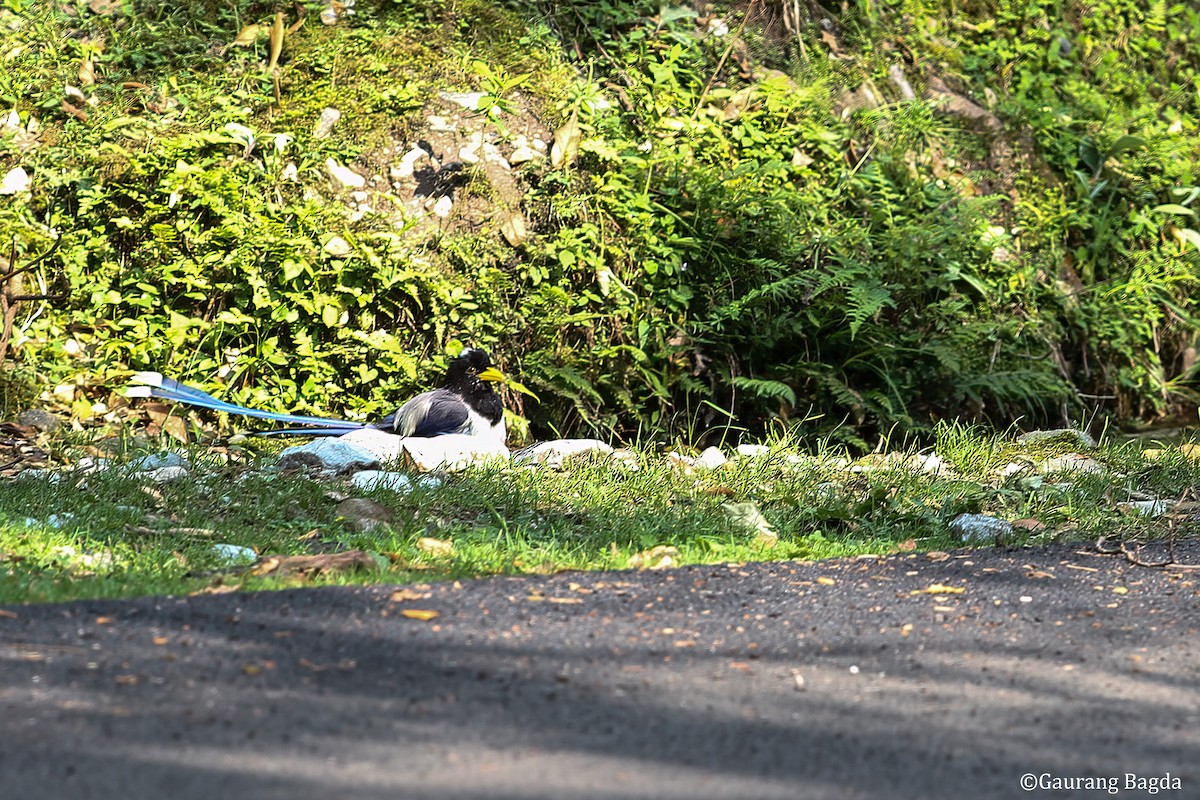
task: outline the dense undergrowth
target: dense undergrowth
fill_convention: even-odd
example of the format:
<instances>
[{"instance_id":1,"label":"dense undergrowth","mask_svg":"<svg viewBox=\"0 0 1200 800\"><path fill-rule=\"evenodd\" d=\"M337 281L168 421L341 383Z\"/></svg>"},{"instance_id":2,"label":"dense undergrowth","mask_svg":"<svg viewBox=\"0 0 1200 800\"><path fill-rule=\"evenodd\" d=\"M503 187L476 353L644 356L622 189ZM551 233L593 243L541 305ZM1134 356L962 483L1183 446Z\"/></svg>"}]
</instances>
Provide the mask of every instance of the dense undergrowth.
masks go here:
<instances>
[{"instance_id":1,"label":"dense undergrowth","mask_svg":"<svg viewBox=\"0 0 1200 800\"><path fill-rule=\"evenodd\" d=\"M285 39L277 71L268 70L269 38L229 46L248 23L269 23L274 7L237 0L169 6L131 3L108 15L66 4L5 0L0 102L21 120L0 135L0 172L23 166L32 186L0 203L0 242L12 243L16 266L35 265L24 283L61 299L25 303L17 319L16 362L46 386L75 385L73 413L87 419L129 369L162 368L259 407L374 414L429 382L453 339L486 345L542 399L522 409L538 435L596 428L621 435L650 430L694 437L726 426L757 431L776 420L856 442L887 429L926 430L941 418L1043 421L1103 412L1127 421L1177 413L1195 402L1195 293L1200 237L1193 229L1200 92L1200 12L1187 3L1057 0L853 2L836 15L814 4L759 1L678 6L617 0L543 3L363 2L334 28L317 23L318 4ZM492 217L434 229L384 213L355 214L323 170L327 158L379 175L424 131L432 97L443 91L482 90L496 139L511 138L517 117L534 117L558 132L570 156L557 168L541 161L518 169L532 236L510 247ZM322 109L334 106L343 120L326 139L311 135ZM462 194L486 197L484 182L470 168Z\"/></svg>"}]
</instances>

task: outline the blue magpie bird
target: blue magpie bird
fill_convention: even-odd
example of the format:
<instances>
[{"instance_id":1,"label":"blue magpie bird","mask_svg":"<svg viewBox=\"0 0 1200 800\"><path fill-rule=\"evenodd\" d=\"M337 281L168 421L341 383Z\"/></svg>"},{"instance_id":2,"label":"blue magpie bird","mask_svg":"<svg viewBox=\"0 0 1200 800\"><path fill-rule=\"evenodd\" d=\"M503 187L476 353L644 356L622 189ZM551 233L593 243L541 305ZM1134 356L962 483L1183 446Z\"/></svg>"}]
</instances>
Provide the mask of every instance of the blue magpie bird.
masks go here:
<instances>
[{"instance_id":1,"label":"blue magpie bird","mask_svg":"<svg viewBox=\"0 0 1200 800\"><path fill-rule=\"evenodd\" d=\"M431 437L448 434L462 434L483 437L488 444L504 446L506 437L503 403L491 384L505 381L505 376L492 365L489 355L483 350L468 348L450 361L442 387L416 395L382 420L370 423L271 412L243 407L217 399L205 392L154 372L140 372L132 377L135 385L126 391L126 397L154 397L232 414L281 422L298 427L257 432L262 435L296 435L335 436L366 427L405 437Z\"/></svg>"}]
</instances>

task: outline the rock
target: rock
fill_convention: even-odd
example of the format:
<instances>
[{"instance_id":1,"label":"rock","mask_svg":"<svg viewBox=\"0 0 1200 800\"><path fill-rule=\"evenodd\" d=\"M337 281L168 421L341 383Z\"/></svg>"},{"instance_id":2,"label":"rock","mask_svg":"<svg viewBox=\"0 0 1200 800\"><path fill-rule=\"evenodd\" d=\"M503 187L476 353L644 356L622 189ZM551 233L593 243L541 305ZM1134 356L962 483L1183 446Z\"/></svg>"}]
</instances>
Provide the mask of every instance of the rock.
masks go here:
<instances>
[{"instance_id":1,"label":"rock","mask_svg":"<svg viewBox=\"0 0 1200 800\"><path fill-rule=\"evenodd\" d=\"M450 434L429 438L410 437L402 440L402 461L406 466L423 471L441 470L456 471L500 459L508 460L510 454L507 448L501 445L489 445L478 437L460 434Z\"/></svg>"},{"instance_id":2,"label":"rock","mask_svg":"<svg viewBox=\"0 0 1200 800\"><path fill-rule=\"evenodd\" d=\"M911 463L916 469L927 474L934 475L944 475L948 474L952 471L950 466L946 464L942 458L935 453L932 452L928 453L917 454L912 457Z\"/></svg>"},{"instance_id":3,"label":"rock","mask_svg":"<svg viewBox=\"0 0 1200 800\"><path fill-rule=\"evenodd\" d=\"M703 469L714 469L723 465L729 461L728 457L723 454L720 449L714 446L705 449L694 461L694 466Z\"/></svg>"},{"instance_id":4,"label":"rock","mask_svg":"<svg viewBox=\"0 0 1200 800\"><path fill-rule=\"evenodd\" d=\"M507 161L512 165L517 165L541 159L545 156L526 144L515 148L509 156Z\"/></svg>"},{"instance_id":5,"label":"rock","mask_svg":"<svg viewBox=\"0 0 1200 800\"><path fill-rule=\"evenodd\" d=\"M457 126L445 117L438 115L431 115L425 119L431 132L452 132L456 130Z\"/></svg>"},{"instance_id":6,"label":"rock","mask_svg":"<svg viewBox=\"0 0 1200 800\"><path fill-rule=\"evenodd\" d=\"M54 432L62 426L62 422L55 416L41 409L28 409L17 416L16 421L19 425L30 427L43 432Z\"/></svg>"},{"instance_id":7,"label":"rock","mask_svg":"<svg viewBox=\"0 0 1200 800\"><path fill-rule=\"evenodd\" d=\"M950 530L965 543L993 543L997 545L1002 545L1011 541L1014 533L1014 526L1009 522L992 516L980 514L961 514L949 523Z\"/></svg>"},{"instance_id":8,"label":"rock","mask_svg":"<svg viewBox=\"0 0 1200 800\"><path fill-rule=\"evenodd\" d=\"M429 489L436 489L442 485L442 481L436 477L427 475L420 476L415 480L407 474L393 471L365 470L354 473L351 477L351 483L358 488L368 491L379 489L384 489L400 493L408 493L417 487Z\"/></svg>"},{"instance_id":9,"label":"rock","mask_svg":"<svg viewBox=\"0 0 1200 800\"><path fill-rule=\"evenodd\" d=\"M322 111L313 133L313 138L318 139L328 138L341 116L341 112L337 108L328 107Z\"/></svg>"},{"instance_id":10,"label":"rock","mask_svg":"<svg viewBox=\"0 0 1200 800\"><path fill-rule=\"evenodd\" d=\"M1069 453L1064 455L1047 459L1038 464L1038 470L1043 474L1059 472L1076 472L1092 474L1100 474L1108 472L1106 467L1090 457L1077 453Z\"/></svg>"},{"instance_id":11,"label":"rock","mask_svg":"<svg viewBox=\"0 0 1200 800\"><path fill-rule=\"evenodd\" d=\"M346 520L363 532L370 532L382 527L390 525L395 520L391 509L375 501L364 498L349 498L339 503L334 510L337 516Z\"/></svg>"},{"instance_id":12,"label":"rock","mask_svg":"<svg viewBox=\"0 0 1200 800\"><path fill-rule=\"evenodd\" d=\"M770 452L770 447L765 445L757 444L739 444L736 449L736 453L741 457L754 459L767 456Z\"/></svg>"},{"instance_id":13,"label":"rock","mask_svg":"<svg viewBox=\"0 0 1200 800\"><path fill-rule=\"evenodd\" d=\"M253 564L259 559L256 551L248 547L224 543L213 544L210 550L216 557L220 564L228 566L244 566Z\"/></svg>"},{"instance_id":14,"label":"rock","mask_svg":"<svg viewBox=\"0 0 1200 800\"><path fill-rule=\"evenodd\" d=\"M614 450L610 456L611 462L616 466L631 472L635 472L641 469L638 457L634 452L628 449L623 448Z\"/></svg>"},{"instance_id":15,"label":"rock","mask_svg":"<svg viewBox=\"0 0 1200 800\"><path fill-rule=\"evenodd\" d=\"M443 195L436 200L431 209L432 213L436 216L443 219L449 216L453 205L452 198L447 195Z\"/></svg>"},{"instance_id":16,"label":"rock","mask_svg":"<svg viewBox=\"0 0 1200 800\"><path fill-rule=\"evenodd\" d=\"M362 428L343 435L338 440L349 443L373 455L379 462L384 464L398 462L401 457L403 438L374 428Z\"/></svg>"},{"instance_id":17,"label":"rock","mask_svg":"<svg viewBox=\"0 0 1200 800\"><path fill-rule=\"evenodd\" d=\"M1094 449L1097 445L1096 440L1086 432L1077 429L1063 428L1061 429L1037 430L1028 432L1017 437L1016 443L1022 445L1041 444L1049 442L1060 442L1084 449Z\"/></svg>"},{"instance_id":18,"label":"rock","mask_svg":"<svg viewBox=\"0 0 1200 800\"><path fill-rule=\"evenodd\" d=\"M281 469L310 469L327 470L339 474L377 468L380 464L380 460L374 453L343 437L334 438L320 438L306 444L287 448L280 455L276 466Z\"/></svg>"},{"instance_id":19,"label":"rock","mask_svg":"<svg viewBox=\"0 0 1200 800\"><path fill-rule=\"evenodd\" d=\"M140 477L145 478L156 483L165 483L187 477L190 474L188 468L181 466L167 466L156 469L136 473L136 477Z\"/></svg>"},{"instance_id":20,"label":"rock","mask_svg":"<svg viewBox=\"0 0 1200 800\"><path fill-rule=\"evenodd\" d=\"M31 184L31 180L29 175L24 168L18 166L13 168L6 173L2 181L0 181L0 195L13 195L22 192L29 191Z\"/></svg>"},{"instance_id":21,"label":"rock","mask_svg":"<svg viewBox=\"0 0 1200 800\"><path fill-rule=\"evenodd\" d=\"M341 258L349 255L352 251L352 247L344 238L335 235L328 240L322 247L323 252L336 258Z\"/></svg>"},{"instance_id":22,"label":"rock","mask_svg":"<svg viewBox=\"0 0 1200 800\"><path fill-rule=\"evenodd\" d=\"M366 186L366 181L365 177L342 165L332 158L328 158L325 163L326 168L332 179L345 188L361 189Z\"/></svg>"},{"instance_id":23,"label":"rock","mask_svg":"<svg viewBox=\"0 0 1200 800\"><path fill-rule=\"evenodd\" d=\"M439 97L443 99L458 105L465 109L473 111L479 111L480 104L486 93L481 92L471 92L467 93L457 92L448 92L444 91L439 93Z\"/></svg>"},{"instance_id":24,"label":"rock","mask_svg":"<svg viewBox=\"0 0 1200 800\"><path fill-rule=\"evenodd\" d=\"M174 467L188 467L188 461L186 457L176 452L165 451L139 457L127 463L127 468L134 472L145 472Z\"/></svg>"},{"instance_id":25,"label":"rock","mask_svg":"<svg viewBox=\"0 0 1200 800\"><path fill-rule=\"evenodd\" d=\"M591 439L560 439L536 444L522 449L512 455L512 464L519 465L537 464L559 469L595 456L610 456L615 452L613 447L599 440Z\"/></svg>"},{"instance_id":26,"label":"rock","mask_svg":"<svg viewBox=\"0 0 1200 800\"><path fill-rule=\"evenodd\" d=\"M1156 500L1134 501L1118 504L1118 508L1125 510L1138 515L1154 518L1162 516L1168 513L1174 505L1173 501L1161 499Z\"/></svg>"},{"instance_id":27,"label":"rock","mask_svg":"<svg viewBox=\"0 0 1200 800\"><path fill-rule=\"evenodd\" d=\"M416 170L416 165L418 161L430 159L430 154L425 150L419 146L411 149L403 156L398 164L389 170L390 176L394 179L404 179L411 178Z\"/></svg>"}]
</instances>

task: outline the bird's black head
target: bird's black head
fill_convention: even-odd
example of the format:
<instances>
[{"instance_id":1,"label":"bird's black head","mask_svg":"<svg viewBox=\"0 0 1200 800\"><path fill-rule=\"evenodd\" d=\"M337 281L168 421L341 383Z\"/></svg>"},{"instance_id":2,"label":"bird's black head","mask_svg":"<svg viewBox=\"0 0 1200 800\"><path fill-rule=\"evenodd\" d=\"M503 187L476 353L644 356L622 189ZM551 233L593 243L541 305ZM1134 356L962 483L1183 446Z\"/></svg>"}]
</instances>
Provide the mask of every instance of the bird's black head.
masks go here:
<instances>
[{"instance_id":1,"label":"bird's black head","mask_svg":"<svg viewBox=\"0 0 1200 800\"><path fill-rule=\"evenodd\" d=\"M444 384L446 388L462 392L471 388L485 388L482 382L491 383L504 381L504 375L494 367L487 352L474 348L466 348L449 363Z\"/></svg>"}]
</instances>

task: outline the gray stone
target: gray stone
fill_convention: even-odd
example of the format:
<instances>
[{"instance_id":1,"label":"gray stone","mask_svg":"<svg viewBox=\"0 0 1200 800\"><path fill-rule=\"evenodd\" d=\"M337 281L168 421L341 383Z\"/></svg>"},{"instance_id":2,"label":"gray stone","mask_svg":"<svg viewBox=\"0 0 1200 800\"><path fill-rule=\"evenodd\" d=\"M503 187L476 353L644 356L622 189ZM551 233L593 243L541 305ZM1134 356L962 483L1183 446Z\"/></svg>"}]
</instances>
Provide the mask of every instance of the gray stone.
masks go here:
<instances>
[{"instance_id":1,"label":"gray stone","mask_svg":"<svg viewBox=\"0 0 1200 800\"><path fill-rule=\"evenodd\" d=\"M952 532L965 543L985 543L1001 545L1011 541L1014 530L1013 526L1010 522L988 515L963 513L952 520L949 526Z\"/></svg>"},{"instance_id":2,"label":"gray stone","mask_svg":"<svg viewBox=\"0 0 1200 800\"><path fill-rule=\"evenodd\" d=\"M57 430L61 427L62 423L57 417L41 409L30 409L20 413L17 417L16 422L23 426L32 427L43 432L53 432Z\"/></svg>"},{"instance_id":3,"label":"gray stone","mask_svg":"<svg viewBox=\"0 0 1200 800\"><path fill-rule=\"evenodd\" d=\"M513 454L512 461L514 465L538 464L554 468L562 468L573 462L583 460L593 456L610 456L614 451L613 447L599 440L593 439L562 439L534 444Z\"/></svg>"},{"instance_id":4,"label":"gray stone","mask_svg":"<svg viewBox=\"0 0 1200 800\"><path fill-rule=\"evenodd\" d=\"M173 467L188 467L188 459L177 452L164 451L139 457L128 462L127 466L131 471L144 472Z\"/></svg>"},{"instance_id":5,"label":"gray stone","mask_svg":"<svg viewBox=\"0 0 1200 800\"><path fill-rule=\"evenodd\" d=\"M1017 437L1016 442L1021 445L1039 444L1049 442L1061 442L1084 449L1091 449L1097 446L1096 440L1086 432L1077 429L1063 428L1059 429L1037 430L1028 432Z\"/></svg>"},{"instance_id":6,"label":"gray stone","mask_svg":"<svg viewBox=\"0 0 1200 800\"><path fill-rule=\"evenodd\" d=\"M277 464L280 469L308 469L327 470L340 474L376 468L380 465L380 460L375 454L343 437L329 439L323 438L301 445L287 448L280 454Z\"/></svg>"}]
</instances>

